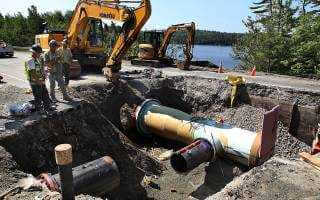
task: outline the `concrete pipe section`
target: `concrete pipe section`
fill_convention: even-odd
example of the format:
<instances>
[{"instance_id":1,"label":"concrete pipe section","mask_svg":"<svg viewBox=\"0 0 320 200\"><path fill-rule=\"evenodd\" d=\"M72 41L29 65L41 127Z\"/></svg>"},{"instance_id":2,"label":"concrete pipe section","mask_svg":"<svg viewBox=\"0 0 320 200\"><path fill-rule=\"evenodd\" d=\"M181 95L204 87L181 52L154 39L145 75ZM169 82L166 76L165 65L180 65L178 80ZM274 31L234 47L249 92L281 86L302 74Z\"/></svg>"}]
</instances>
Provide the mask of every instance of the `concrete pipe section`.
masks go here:
<instances>
[{"instance_id":1,"label":"concrete pipe section","mask_svg":"<svg viewBox=\"0 0 320 200\"><path fill-rule=\"evenodd\" d=\"M263 128L261 132L252 132L231 126L222 122L218 122L212 119L200 118L196 118L188 114L178 110L163 106L156 100L147 100L136 108L134 118L137 129L142 135L147 136L155 134L161 137L186 143L188 146L175 153L171 157L171 165L177 172L184 173L192 170L202 163L212 161L218 156L229 159L243 164L249 167L253 167L261 164L267 160L272 156L275 145L277 133L277 124L279 112L279 106L277 106L270 111L264 114Z\"/></svg>"}]
</instances>

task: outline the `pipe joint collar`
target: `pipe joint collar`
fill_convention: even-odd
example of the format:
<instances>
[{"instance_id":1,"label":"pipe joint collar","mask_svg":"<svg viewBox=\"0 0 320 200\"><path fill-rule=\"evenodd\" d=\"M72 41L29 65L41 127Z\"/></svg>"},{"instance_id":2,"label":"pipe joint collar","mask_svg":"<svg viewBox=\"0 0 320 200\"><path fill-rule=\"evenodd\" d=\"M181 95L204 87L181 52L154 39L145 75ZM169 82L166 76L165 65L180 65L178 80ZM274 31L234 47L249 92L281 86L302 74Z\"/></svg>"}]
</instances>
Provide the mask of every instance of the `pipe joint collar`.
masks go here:
<instances>
[{"instance_id":1,"label":"pipe joint collar","mask_svg":"<svg viewBox=\"0 0 320 200\"><path fill-rule=\"evenodd\" d=\"M137 107L135 114L136 122L136 126L139 133L146 137L151 137L152 134L150 133L148 129L145 125L144 121L144 117L145 117L152 106L160 106L161 104L158 100L152 99L146 99L141 105Z\"/></svg>"}]
</instances>

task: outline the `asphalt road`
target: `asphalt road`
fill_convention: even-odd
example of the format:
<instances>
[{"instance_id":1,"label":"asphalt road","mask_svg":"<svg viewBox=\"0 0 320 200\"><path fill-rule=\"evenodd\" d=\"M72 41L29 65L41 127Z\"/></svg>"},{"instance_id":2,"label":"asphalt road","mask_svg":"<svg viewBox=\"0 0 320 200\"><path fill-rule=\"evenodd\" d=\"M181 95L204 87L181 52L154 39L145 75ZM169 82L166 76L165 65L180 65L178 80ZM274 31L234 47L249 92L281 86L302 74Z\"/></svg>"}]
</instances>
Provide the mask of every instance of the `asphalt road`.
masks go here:
<instances>
[{"instance_id":1,"label":"asphalt road","mask_svg":"<svg viewBox=\"0 0 320 200\"><path fill-rule=\"evenodd\" d=\"M275 86L285 88L291 88L306 91L320 92L320 81L307 79L284 76L276 75L270 75L262 73L257 73L257 76L254 77L250 76L246 73L239 73L234 72L219 74L214 72L202 71L182 71L176 68L171 68L161 68L164 75L168 77L173 76L196 76L206 78L225 79L226 76L231 74L234 75L243 76L246 80L246 82L252 82L268 86ZM14 85L24 88L29 88L29 85L25 77L24 72L24 62L30 55L30 53L25 51L16 51L14 58L0 58L0 75L5 77L5 82ZM82 74L81 78L77 80L71 80L70 83L71 86L91 83L104 82L105 78L102 74L94 73L89 74ZM142 67L132 66L128 61L124 61L122 67L122 71L142 70L149 67Z\"/></svg>"},{"instance_id":2,"label":"asphalt road","mask_svg":"<svg viewBox=\"0 0 320 200\"><path fill-rule=\"evenodd\" d=\"M30 53L27 51L15 51L15 56L12 58L4 57L6 58L0 58L0 75L4 77L4 81L8 84L14 85L21 88L29 88L29 84L25 76L24 71L24 62L30 57ZM82 77L77 80L71 80L70 82L70 86L81 84L85 84L87 83L101 81L105 81L105 79L102 74L98 74L92 73L94 74L85 74L81 76ZM48 79L46 85L49 86Z\"/></svg>"},{"instance_id":3,"label":"asphalt road","mask_svg":"<svg viewBox=\"0 0 320 200\"><path fill-rule=\"evenodd\" d=\"M9 84L15 85L19 87L28 88L29 86L24 74L24 60L26 60L29 56L29 54L25 52L21 52L17 51L16 50L14 58L7 58L1 57L0 60L0 75L4 77L4 81L8 83Z\"/></svg>"}]
</instances>

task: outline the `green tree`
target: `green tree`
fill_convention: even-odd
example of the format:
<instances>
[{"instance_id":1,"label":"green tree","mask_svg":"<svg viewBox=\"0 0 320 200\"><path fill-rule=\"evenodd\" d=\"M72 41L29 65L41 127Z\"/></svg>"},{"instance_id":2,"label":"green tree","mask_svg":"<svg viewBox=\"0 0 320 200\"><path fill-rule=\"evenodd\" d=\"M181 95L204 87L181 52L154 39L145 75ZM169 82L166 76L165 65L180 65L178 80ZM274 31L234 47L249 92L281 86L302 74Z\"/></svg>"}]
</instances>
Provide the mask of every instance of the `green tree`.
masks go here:
<instances>
[{"instance_id":1,"label":"green tree","mask_svg":"<svg viewBox=\"0 0 320 200\"><path fill-rule=\"evenodd\" d=\"M40 14L35 6L28 7L28 13L27 18L20 13L12 15L8 15L4 16L0 14L0 38L11 44L19 46L31 46L34 42L35 35L43 33L43 23L47 21L51 29L65 30L69 21L72 15L72 11L68 11L64 14L60 11L51 12L47 12L42 14Z\"/></svg>"},{"instance_id":2,"label":"green tree","mask_svg":"<svg viewBox=\"0 0 320 200\"><path fill-rule=\"evenodd\" d=\"M297 26L294 30L292 35L292 39L293 43L292 48L293 57L291 69L291 75L312 74L320 74L320 50L319 52L320 46L320 18L317 14L307 13L300 17L299 18Z\"/></svg>"},{"instance_id":3,"label":"green tree","mask_svg":"<svg viewBox=\"0 0 320 200\"><path fill-rule=\"evenodd\" d=\"M297 9L293 7L293 2L289 0L284 1L278 0L263 1L265 0L255 3L255 7L251 7L252 11L256 14L256 19L250 18L243 22L249 32L233 47L235 55L235 57L239 58L241 62L241 66L246 69L255 67L261 71L271 72L285 74L289 72L291 60L291 54L290 50L291 42L290 35L295 23L294 15L296 14Z\"/></svg>"},{"instance_id":4,"label":"green tree","mask_svg":"<svg viewBox=\"0 0 320 200\"><path fill-rule=\"evenodd\" d=\"M37 10L36 6L32 5L29 9L28 7L28 15L27 19L28 23L29 31L30 34L37 34L41 32L42 30L42 26L43 20Z\"/></svg>"},{"instance_id":5,"label":"green tree","mask_svg":"<svg viewBox=\"0 0 320 200\"><path fill-rule=\"evenodd\" d=\"M4 22L4 18L2 14L0 12L0 30L3 26L5 21Z\"/></svg>"},{"instance_id":6,"label":"green tree","mask_svg":"<svg viewBox=\"0 0 320 200\"><path fill-rule=\"evenodd\" d=\"M67 24L69 23L72 18L73 14L73 11L69 10L68 9L65 13L64 18Z\"/></svg>"}]
</instances>

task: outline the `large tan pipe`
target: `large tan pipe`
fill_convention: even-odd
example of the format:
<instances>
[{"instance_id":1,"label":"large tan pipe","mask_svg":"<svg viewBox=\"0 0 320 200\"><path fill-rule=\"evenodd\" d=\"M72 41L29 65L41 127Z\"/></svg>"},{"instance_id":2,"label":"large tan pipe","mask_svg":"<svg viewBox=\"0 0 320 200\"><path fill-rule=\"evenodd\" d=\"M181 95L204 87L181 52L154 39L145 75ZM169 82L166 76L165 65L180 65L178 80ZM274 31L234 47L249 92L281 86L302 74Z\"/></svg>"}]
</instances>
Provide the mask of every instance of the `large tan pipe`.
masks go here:
<instances>
[{"instance_id":1,"label":"large tan pipe","mask_svg":"<svg viewBox=\"0 0 320 200\"><path fill-rule=\"evenodd\" d=\"M264 115L263 130L257 133L238 128L236 128L224 123L220 123L214 120L202 118L203 119L194 118L190 115L175 109L161 106L159 102L155 100L147 100L138 107L135 114L135 118L138 131L145 135L155 134L165 138L190 144L198 140L204 140L209 142L214 150L214 155L219 155L250 167L258 165L271 157L275 145L279 106Z\"/></svg>"},{"instance_id":2,"label":"large tan pipe","mask_svg":"<svg viewBox=\"0 0 320 200\"><path fill-rule=\"evenodd\" d=\"M191 130L192 128L191 123L183 123L179 120L173 117L167 115L156 113L148 113L145 117L144 121L146 125L146 126L150 127L150 131L155 134L157 134L157 135L168 139L175 140L188 144L194 141L194 139L192 135L191 134Z\"/></svg>"}]
</instances>

